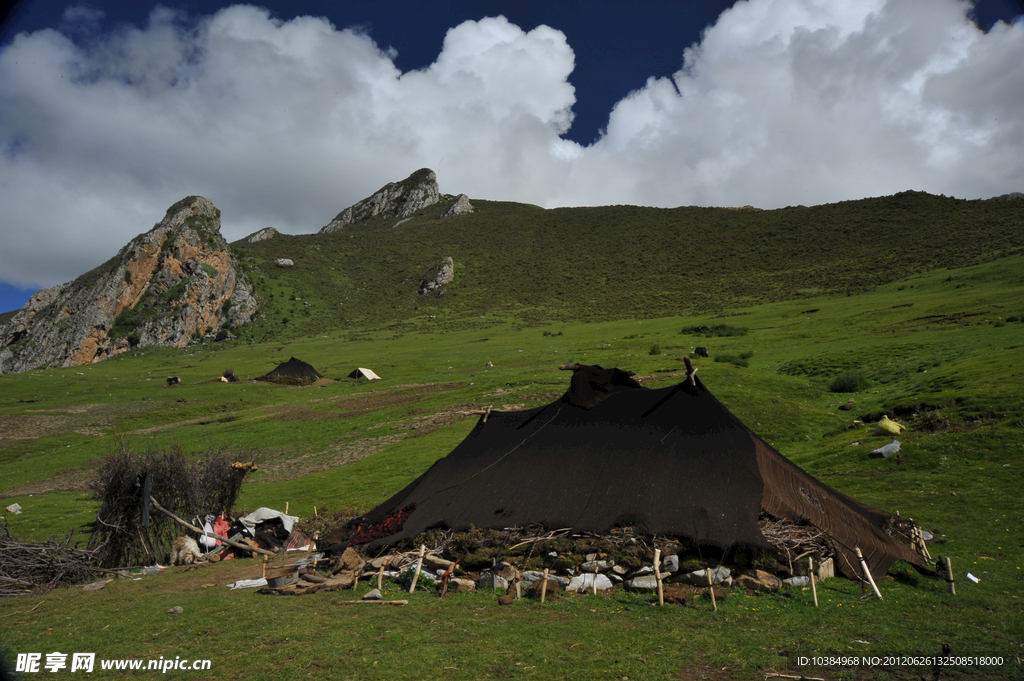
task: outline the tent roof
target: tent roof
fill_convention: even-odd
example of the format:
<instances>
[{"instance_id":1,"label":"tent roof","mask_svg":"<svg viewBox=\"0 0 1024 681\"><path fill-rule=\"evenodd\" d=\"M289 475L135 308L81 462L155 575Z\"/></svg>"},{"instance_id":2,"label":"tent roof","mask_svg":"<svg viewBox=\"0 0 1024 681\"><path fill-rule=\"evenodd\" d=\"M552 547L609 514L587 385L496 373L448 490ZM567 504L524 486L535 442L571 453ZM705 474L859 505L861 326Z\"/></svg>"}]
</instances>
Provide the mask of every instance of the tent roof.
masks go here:
<instances>
[{"instance_id":1,"label":"tent roof","mask_svg":"<svg viewBox=\"0 0 1024 681\"><path fill-rule=\"evenodd\" d=\"M288 361L280 364L272 371L265 375L265 377L272 378L322 378L322 375L311 365L292 356Z\"/></svg>"},{"instance_id":2,"label":"tent roof","mask_svg":"<svg viewBox=\"0 0 1024 681\"><path fill-rule=\"evenodd\" d=\"M352 371L348 376L350 378L365 378L369 380L381 380L381 378L373 371L369 369L360 367Z\"/></svg>"},{"instance_id":3,"label":"tent roof","mask_svg":"<svg viewBox=\"0 0 1024 681\"><path fill-rule=\"evenodd\" d=\"M769 547L757 524L762 507L776 517L808 522L827 532L837 550L837 567L851 578L860 574L854 548L860 547L873 574L880 577L899 558L920 566L918 555L883 531L892 516L854 500L813 478L772 448L735 417L695 378L669 388L645 389L620 370L577 366L569 391L558 401L526 411L491 412L486 421L482 418L461 444L408 486L359 520L382 530L373 544L391 544L437 526L453 528L522 526L530 523L602 533L627 524L646 534L675 536L722 548Z\"/></svg>"}]
</instances>

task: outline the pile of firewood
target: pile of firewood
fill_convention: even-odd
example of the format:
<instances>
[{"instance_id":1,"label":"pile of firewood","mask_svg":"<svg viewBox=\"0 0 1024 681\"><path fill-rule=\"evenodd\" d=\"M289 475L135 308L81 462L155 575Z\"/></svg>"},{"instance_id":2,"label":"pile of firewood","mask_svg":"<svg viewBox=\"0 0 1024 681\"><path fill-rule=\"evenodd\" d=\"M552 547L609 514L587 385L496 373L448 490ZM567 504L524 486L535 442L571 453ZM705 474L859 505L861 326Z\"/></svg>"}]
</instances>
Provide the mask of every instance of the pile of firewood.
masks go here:
<instances>
[{"instance_id":1,"label":"pile of firewood","mask_svg":"<svg viewBox=\"0 0 1024 681\"><path fill-rule=\"evenodd\" d=\"M29 594L38 589L51 588L62 582L82 582L87 580L97 565L96 551L72 547L73 532L62 541L54 539L41 543L24 543L15 540L4 525L0 539L0 597L9 597Z\"/></svg>"}]
</instances>

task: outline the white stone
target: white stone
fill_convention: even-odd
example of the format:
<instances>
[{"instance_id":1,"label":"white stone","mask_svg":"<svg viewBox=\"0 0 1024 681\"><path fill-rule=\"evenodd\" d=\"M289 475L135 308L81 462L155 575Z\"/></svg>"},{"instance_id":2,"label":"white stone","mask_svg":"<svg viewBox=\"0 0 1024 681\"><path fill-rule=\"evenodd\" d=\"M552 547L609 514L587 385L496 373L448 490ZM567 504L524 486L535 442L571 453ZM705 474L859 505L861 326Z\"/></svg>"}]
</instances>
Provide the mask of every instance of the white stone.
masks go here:
<instances>
[{"instance_id":1,"label":"white stone","mask_svg":"<svg viewBox=\"0 0 1024 681\"><path fill-rule=\"evenodd\" d=\"M596 587L598 591L602 591L612 588L613 584L607 576L600 574L596 575L592 574L583 574L572 578L566 588L567 591L586 592L590 592L594 589L595 579L596 576Z\"/></svg>"}]
</instances>

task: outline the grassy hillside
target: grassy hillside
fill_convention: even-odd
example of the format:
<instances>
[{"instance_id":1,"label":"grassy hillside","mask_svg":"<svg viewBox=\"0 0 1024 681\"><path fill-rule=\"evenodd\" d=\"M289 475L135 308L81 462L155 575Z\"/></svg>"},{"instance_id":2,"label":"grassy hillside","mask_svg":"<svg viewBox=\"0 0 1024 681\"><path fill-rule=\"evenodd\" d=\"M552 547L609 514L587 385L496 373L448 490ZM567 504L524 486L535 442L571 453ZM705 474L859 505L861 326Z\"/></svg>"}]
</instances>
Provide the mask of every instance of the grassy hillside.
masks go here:
<instances>
[{"instance_id":1,"label":"grassy hillside","mask_svg":"<svg viewBox=\"0 0 1024 681\"><path fill-rule=\"evenodd\" d=\"M785 455L831 486L873 505L914 518L943 541L931 553L951 556L959 583L955 598L944 584L895 567L880 585L886 600L862 599L861 585L839 579L822 584L820 609L797 587L772 596L727 595L716 616L705 601L660 610L629 594L565 599L546 607L525 602L499 609L492 595L414 596L403 610L340 608L334 604L366 590L283 599L229 591L222 584L260 575L256 561L235 561L190 572L114 582L98 593L71 590L0 602L5 652L96 651L99 657L213 658L212 678L427 678L761 678L770 671L830 678L932 678L931 667L880 670L799 667L799 655L937 654L945 642L959 655L1001 654L1004 667L946 671L942 677L1019 678L1024 633L1024 516L1018 499L1024 480L1023 354L1024 316L1024 210L1018 203L968 202L912 193L830 206L764 211L616 207L546 211L521 205L474 201L477 214L439 221L433 207L401 226L365 225L351 232L234 245L264 298L263 318L235 342L197 344L184 351L145 348L93 366L0 376L0 497L25 509L5 520L17 538L41 540L93 519L98 506L83 487L91 471L123 441L141 451L179 446L193 452L226 447L261 464L242 489L240 508L285 507L302 517L343 509L366 510L400 489L458 443L475 423L458 412L485 407L516 409L551 401L564 391L569 377L556 366L575 361L634 369L648 386L680 380L682 356L699 344L710 348L699 375L722 402ZM309 361L333 382L303 388L255 383L223 384L215 380L227 367L246 380L293 356ZM899 459L873 459L868 452L890 441L855 421L884 411L908 426ZM456 261L456 279L444 297L425 299L415 293L424 270L446 254ZM856 393L830 392L833 379L858 372L868 383ZM368 385L343 378L355 366L371 367L385 379ZM722 324L737 329L735 336L693 330ZM245 649L244 665L228 660L222 652ZM292 270L272 266L278 256L294 260ZM183 378L177 389L163 385L169 374ZM173 605L185 606L183 617L164 614Z\"/></svg>"},{"instance_id":2,"label":"grassy hillside","mask_svg":"<svg viewBox=\"0 0 1024 681\"><path fill-rule=\"evenodd\" d=\"M364 329L391 326L399 332L488 326L496 318L527 323L657 317L718 312L737 306L826 295L854 295L920 272L973 265L1024 252L1024 211L1019 202L964 201L909 191L895 196L814 207L797 207L770 211L697 208L658 209L623 206L545 210L522 204L474 201L475 214L439 220L444 205L431 206L395 227L396 220L368 220L331 235L283 236L253 244L233 243L263 298L264 318L246 333L254 340L307 336L346 329L356 339ZM421 277L432 264L449 255L456 263L455 280L441 299L417 294ZM296 267L285 269L272 266L277 258L290 258Z\"/></svg>"}]
</instances>

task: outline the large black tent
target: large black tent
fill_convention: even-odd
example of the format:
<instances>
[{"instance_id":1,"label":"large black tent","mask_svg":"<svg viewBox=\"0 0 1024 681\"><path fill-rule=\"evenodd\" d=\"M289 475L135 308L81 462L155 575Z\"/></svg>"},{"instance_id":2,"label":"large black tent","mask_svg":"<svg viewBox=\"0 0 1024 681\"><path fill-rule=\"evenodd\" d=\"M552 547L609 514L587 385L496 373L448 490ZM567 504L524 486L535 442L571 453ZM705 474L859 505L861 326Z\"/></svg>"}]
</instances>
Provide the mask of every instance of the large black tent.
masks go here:
<instances>
[{"instance_id":1,"label":"large black tent","mask_svg":"<svg viewBox=\"0 0 1024 681\"><path fill-rule=\"evenodd\" d=\"M323 377L312 365L311 365L292 356L288 361L280 364L270 372L258 379L259 380L290 382L311 382Z\"/></svg>"},{"instance_id":2,"label":"large black tent","mask_svg":"<svg viewBox=\"0 0 1024 681\"><path fill-rule=\"evenodd\" d=\"M593 366L577 366L569 390L560 400L531 410L489 413L449 455L442 459L404 489L362 517L362 537L378 545L409 539L430 528L500 528L532 524L600 533L628 525L645 534L674 536L727 550L769 546L757 523L762 509L773 517L811 524L826 533L834 548L837 568L853 579L861 574L855 551L859 547L874 577L881 577L898 558L923 567L918 555L885 531L894 520L890 514L860 503L813 478L757 436L722 405L694 375L672 388L644 389L625 372Z\"/></svg>"}]
</instances>

